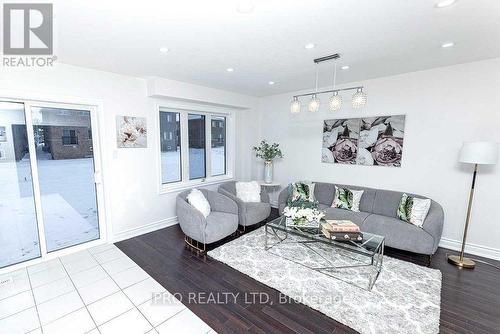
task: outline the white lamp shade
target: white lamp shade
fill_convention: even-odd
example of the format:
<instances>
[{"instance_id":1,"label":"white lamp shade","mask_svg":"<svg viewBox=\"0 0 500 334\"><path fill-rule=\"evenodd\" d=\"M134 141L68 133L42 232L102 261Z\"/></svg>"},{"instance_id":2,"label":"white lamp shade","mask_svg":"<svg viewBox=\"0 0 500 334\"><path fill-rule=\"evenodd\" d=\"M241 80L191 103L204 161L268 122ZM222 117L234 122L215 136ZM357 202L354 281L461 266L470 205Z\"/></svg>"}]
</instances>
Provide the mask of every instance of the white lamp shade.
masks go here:
<instances>
[{"instance_id":1,"label":"white lamp shade","mask_svg":"<svg viewBox=\"0 0 500 334\"><path fill-rule=\"evenodd\" d=\"M465 142L462 147L460 154L459 161L463 163L482 164L496 164L498 160L499 148L498 143L492 142Z\"/></svg>"}]
</instances>

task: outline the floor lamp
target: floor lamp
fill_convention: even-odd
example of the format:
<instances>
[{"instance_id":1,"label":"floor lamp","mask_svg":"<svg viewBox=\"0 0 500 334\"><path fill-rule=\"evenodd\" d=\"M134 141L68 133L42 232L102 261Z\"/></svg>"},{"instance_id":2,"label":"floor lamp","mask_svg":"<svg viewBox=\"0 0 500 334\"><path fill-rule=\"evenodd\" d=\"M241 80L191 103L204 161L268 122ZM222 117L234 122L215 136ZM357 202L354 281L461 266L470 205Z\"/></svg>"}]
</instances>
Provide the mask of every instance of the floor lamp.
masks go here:
<instances>
[{"instance_id":1,"label":"floor lamp","mask_svg":"<svg viewBox=\"0 0 500 334\"><path fill-rule=\"evenodd\" d=\"M464 257L464 250L466 242L467 233L470 220L472 203L473 200L476 176L478 169L478 165L483 164L492 165L497 163L498 159L498 152L499 150L498 143L490 142L468 142L464 143L459 156L459 161L463 163L474 164L474 169L472 183L469 196L469 200L463 237L460 255L449 255L447 261L459 267L471 269L475 267L475 262L471 259Z\"/></svg>"}]
</instances>

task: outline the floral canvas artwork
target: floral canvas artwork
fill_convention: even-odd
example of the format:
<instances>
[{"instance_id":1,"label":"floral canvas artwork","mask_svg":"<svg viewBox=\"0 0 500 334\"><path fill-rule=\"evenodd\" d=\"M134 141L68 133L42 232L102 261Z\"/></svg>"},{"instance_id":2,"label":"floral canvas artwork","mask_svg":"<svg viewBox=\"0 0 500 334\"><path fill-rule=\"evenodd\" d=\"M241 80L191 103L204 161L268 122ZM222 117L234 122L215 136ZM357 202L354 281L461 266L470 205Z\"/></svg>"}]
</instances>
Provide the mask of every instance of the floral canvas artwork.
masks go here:
<instances>
[{"instance_id":1,"label":"floral canvas artwork","mask_svg":"<svg viewBox=\"0 0 500 334\"><path fill-rule=\"evenodd\" d=\"M117 116L116 120L117 124L117 144L118 148L147 148L147 131L146 118L123 116Z\"/></svg>"},{"instance_id":2,"label":"floral canvas artwork","mask_svg":"<svg viewBox=\"0 0 500 334\"><path fill-rule=\"evenodd\" d=\"M361 124L360 137L358 153L358 164L363 165L375 165L396 167L400 167L402 158L403 150L405 115L397 115L395 116L385 116L366 118L361 119Z\"/></svg>"},{"instance_id":3,"label":"floral canvas artwork","mask_svg":"<svg viewBox=\"0 0 500 334\"><path fill-rule=\"evenodd\" d=\"M359 132L360 127L359 124L360 118L354 119L324 120L323 137L322 162L349 164L356 164L358 150Z\"/></svg>"},{"instance_id":4,"label":"floral canvas artwork","mask_svg":"<svg viewBox=\"0 0 500 334\"><path fill-rule=\"evenodd\" d=\"M329 120L324 121L323 135L322 162L365 165L372 165L396 167L400 167L402 159L403 150L405 115L396 115L394 116L386 116L362 118L351 119Z\"/></svg>"}]
</instances>

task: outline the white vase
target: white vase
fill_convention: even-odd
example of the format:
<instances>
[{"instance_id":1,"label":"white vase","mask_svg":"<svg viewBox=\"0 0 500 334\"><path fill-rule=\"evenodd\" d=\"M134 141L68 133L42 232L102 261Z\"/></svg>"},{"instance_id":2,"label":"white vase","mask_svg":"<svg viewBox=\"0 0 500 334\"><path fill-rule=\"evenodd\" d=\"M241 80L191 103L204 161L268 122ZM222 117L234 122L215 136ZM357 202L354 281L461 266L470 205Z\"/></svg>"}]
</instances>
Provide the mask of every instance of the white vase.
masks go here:
<instances>
[{"instance_id":1,"label":"white vase","mask_svg":"<svg viewBox=\"0 0 500 334\"><path fill-rule=\"evenodd\" d=\"M268 160L264 161L264 182L267 183L272 183L273 181L273 161L271 160Z\"/></svg>"}]
</instances>

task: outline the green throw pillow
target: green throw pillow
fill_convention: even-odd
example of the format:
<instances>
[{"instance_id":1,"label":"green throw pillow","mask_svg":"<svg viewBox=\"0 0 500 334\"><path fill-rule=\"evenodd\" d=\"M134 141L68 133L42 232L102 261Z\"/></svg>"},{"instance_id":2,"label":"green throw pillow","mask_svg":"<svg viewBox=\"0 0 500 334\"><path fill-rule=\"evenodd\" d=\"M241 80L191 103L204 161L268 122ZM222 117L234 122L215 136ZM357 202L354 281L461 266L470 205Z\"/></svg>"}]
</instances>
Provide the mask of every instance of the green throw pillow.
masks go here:
<instances>
[{"instance_id":1,"label":"green throw pillow","mask_svg":"<svg viewBox=\"0 0 500 334\"><path fill-rule=\"evenodd\" d=\"M289 189L289 197L288 202L315 202L314 195L314 183L302 182L296 182L290 184Z\"/></svg>"},{"instance_id":2,"label":"green throw pillow","mask_svg":"<svg viewBox=\"0 0 500 334\"><path fill-rule=\"evenodd\" d=\"M354 190L346 188L343 188L335 186L335 190L334 199L332 205L332 207L350 210L352 211L359 212L359 206L362 195L364 191L362 190Z\"/></svg>"},{"instance_id":3,"label":"green throw pillow","mask_svg":"<svg viewBox=\"0 0 500 334\"><path fill-rule=\"evenodd\" d=\"M413 224L419 227L422 227L431 205L431 199L423 199L410 196L406 194L403 194L398 207L397 216L400 220Z\"/></svg>"},{"instance_id":4,"label":"green throw pillow","mask_svg":"<svg viewBox=\"0 0 500 334\"><path fill-rule=\"evenodd\" d=\"M409 222L411 211L413 204L413 197L408 196L407 194L403 194L400 201L398 209L397 216L399 219L404 221Z\"/></svg>"}]
</instances>

